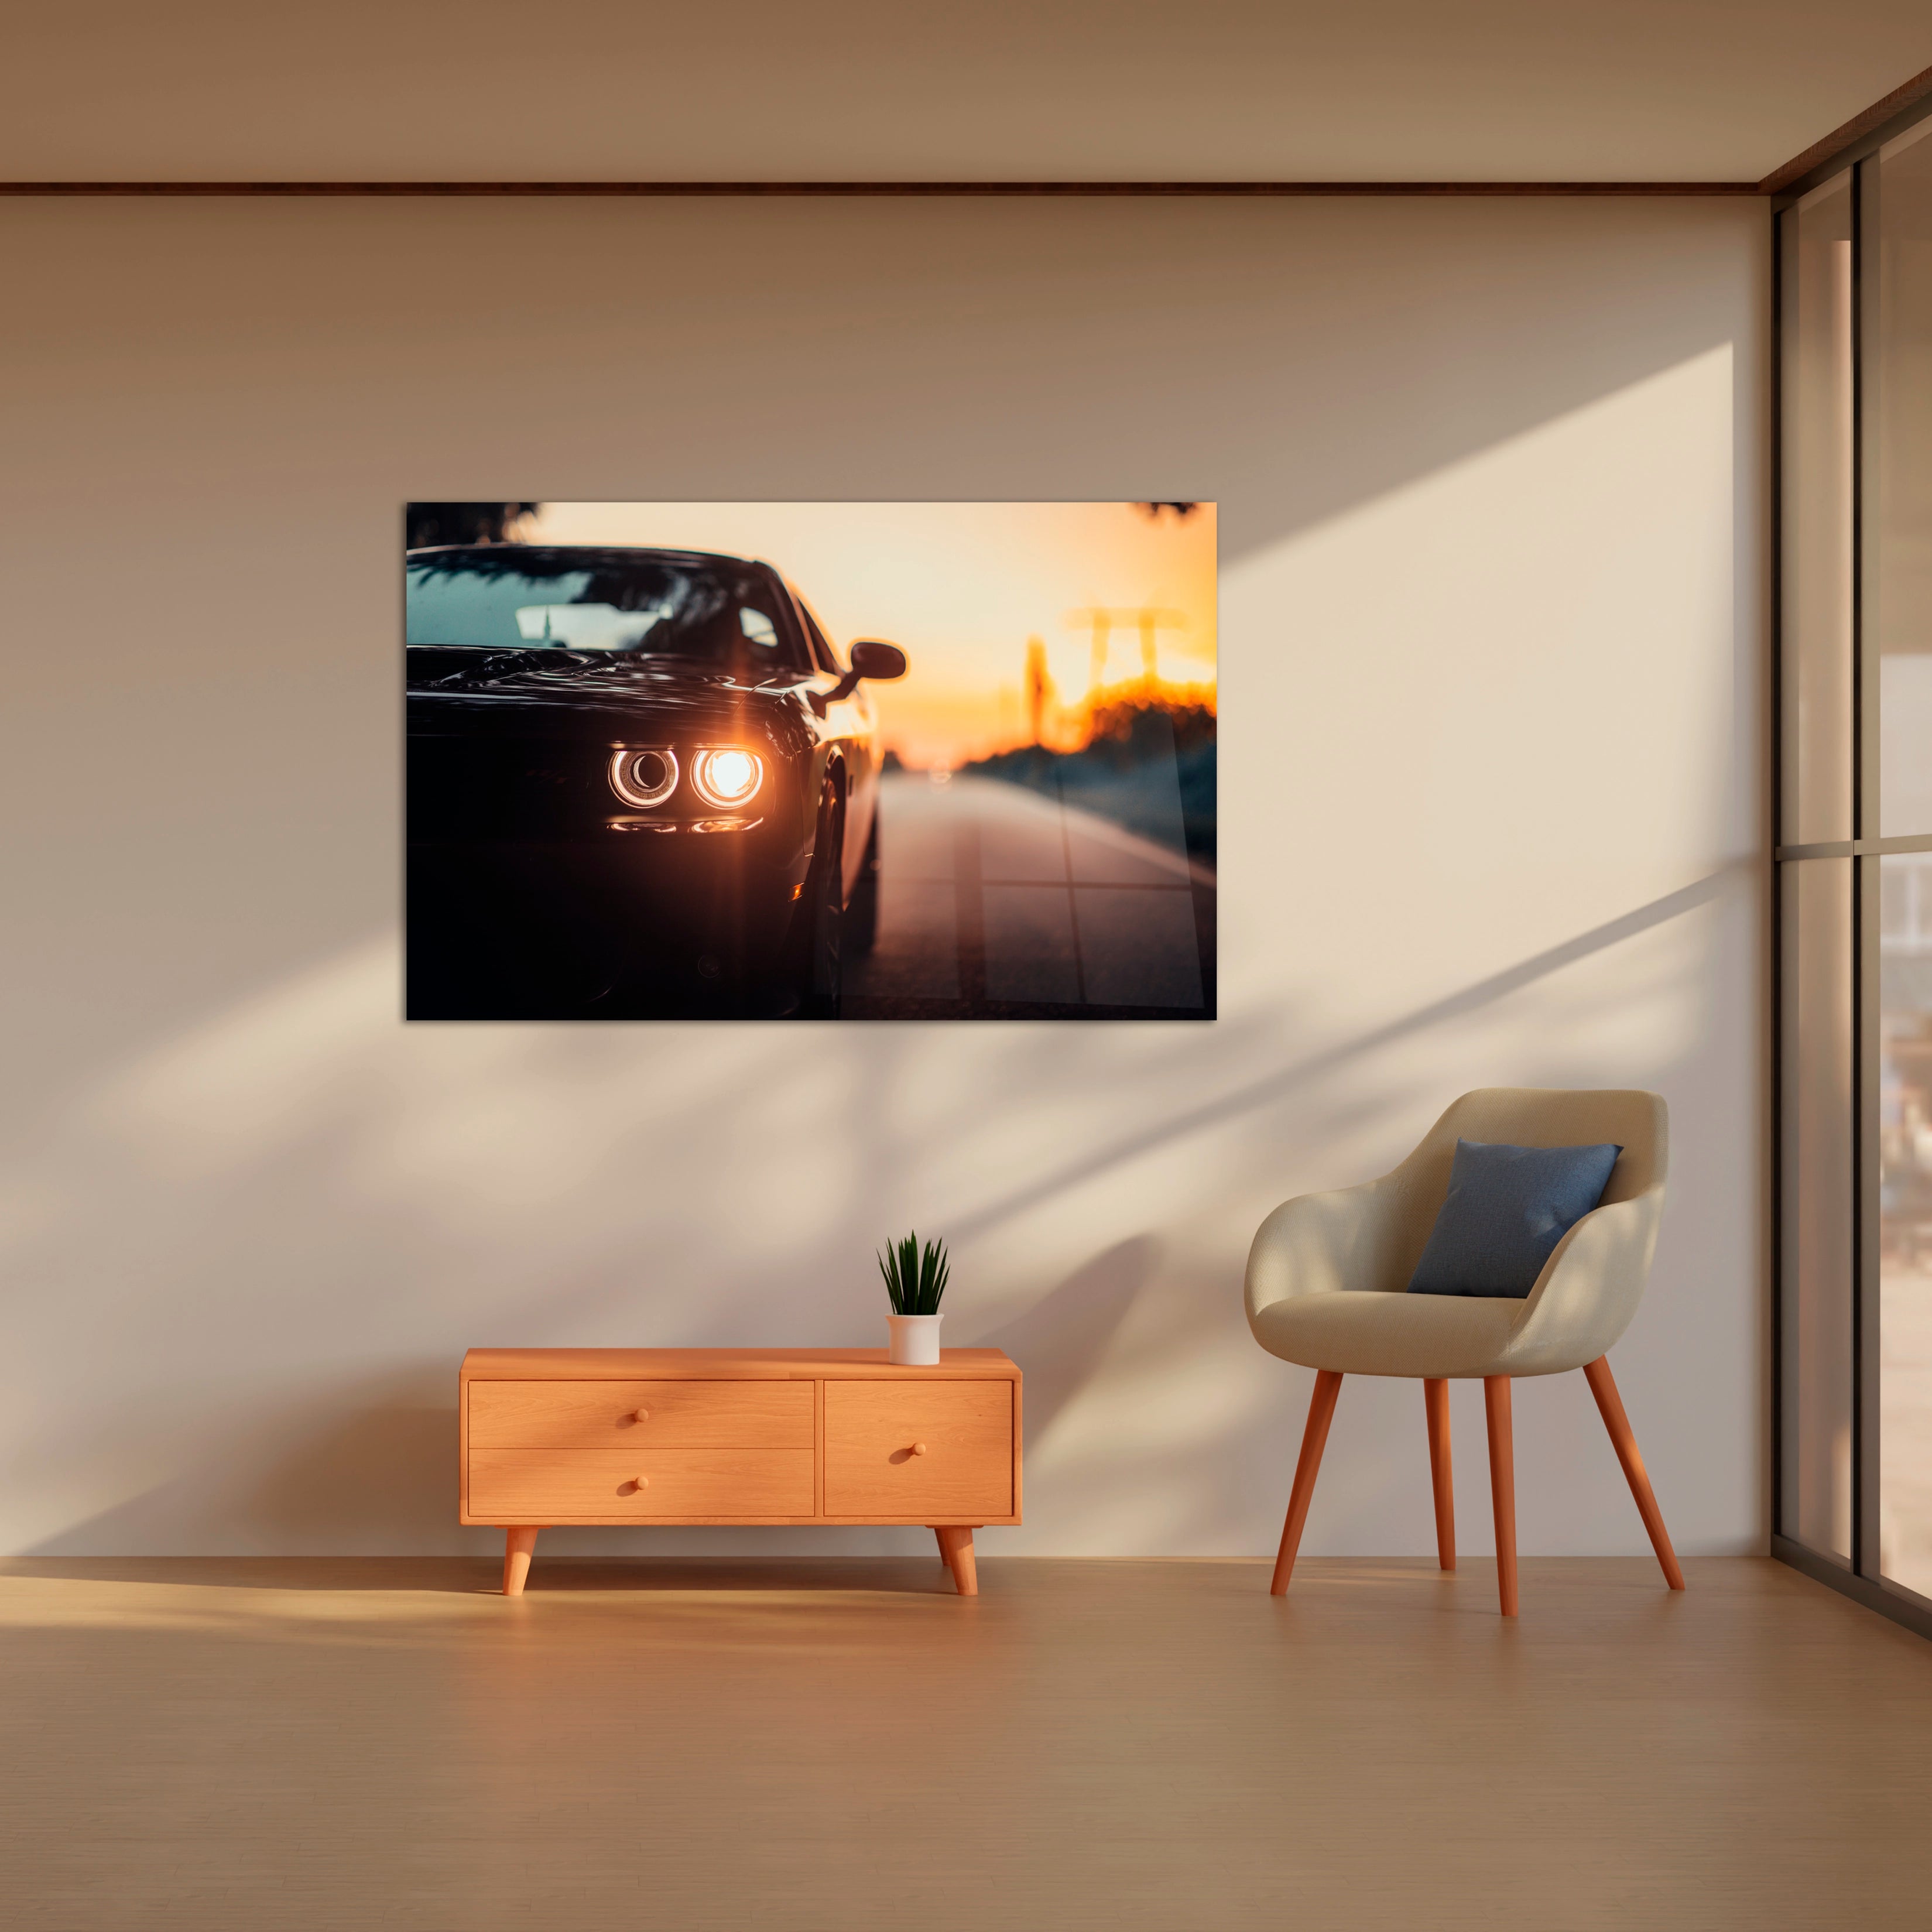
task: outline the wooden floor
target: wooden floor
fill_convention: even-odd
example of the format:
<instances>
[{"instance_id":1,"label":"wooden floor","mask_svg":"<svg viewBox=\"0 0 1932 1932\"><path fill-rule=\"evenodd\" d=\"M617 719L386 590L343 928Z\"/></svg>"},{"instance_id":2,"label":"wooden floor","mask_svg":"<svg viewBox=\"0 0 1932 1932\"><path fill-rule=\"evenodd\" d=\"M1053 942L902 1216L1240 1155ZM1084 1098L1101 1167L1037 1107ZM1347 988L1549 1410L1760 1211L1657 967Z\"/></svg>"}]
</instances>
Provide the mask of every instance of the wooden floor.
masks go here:
<instances>
[{"instance_id":1,"label":"wooden floor","mask_svg":"<svg viewBox=\"0 0 1932 1932\"><path fill-rule=\"evenodd\" d=\"M984 1559L977 1599L955 1597L938 1562L538 1565L524 1599L496 1596L495 1564L339 1561L16 1562L0 1567L0 1856L8 1925L76 1931L365 1928L947 1931L946 1928L1915 1928L1932 1926L1932 1646L1778 1565L1747 1558L1690 1562L1688 1594L1667 1594L1649 1561L1526 1560L1520 1622L1496 1617L1492 1566L1304 1561L1286 1600L1268 1597L1267 1564L1012 1560Z\"/></svg>"}]
</instances>

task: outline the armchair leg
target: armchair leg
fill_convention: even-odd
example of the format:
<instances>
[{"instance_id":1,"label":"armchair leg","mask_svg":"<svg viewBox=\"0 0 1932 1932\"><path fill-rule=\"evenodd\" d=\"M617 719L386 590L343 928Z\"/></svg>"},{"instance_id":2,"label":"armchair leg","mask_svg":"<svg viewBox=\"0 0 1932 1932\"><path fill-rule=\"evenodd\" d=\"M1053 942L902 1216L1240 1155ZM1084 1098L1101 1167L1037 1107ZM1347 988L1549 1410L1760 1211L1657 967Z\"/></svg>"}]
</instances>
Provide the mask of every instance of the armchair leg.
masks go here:
<instances>
[{"instance_id":1,"label":"armchair leg","mask_svg":"<svg viewBox=\"0 0 1932 1932\"><path fill-rule=\"evenodd\" d=\"M1446 1378L1424 1378L1424 1384L1439 1564L1444 1571L1454 1571L1456 1567L1448 1390Z\"/></svg>"},{"instance_id":2,"label":"armchair leg","mask_svg":"<svg viewBox=\"0 0 1932 1932\"><path fill-rule=\"evenodd\" d=\"M1270 1594L1279 1597L1286 1592L1342 1377L1340 1372L1318 1371L1278 1555L1271 1581Z\"/></svg>"},{"instance_id":3,"label":"armchair leg","mask_svg":"<svg viewBox=\"0 0 1932 1932\"><path fill-rule=\"evenodd\" d=\"M1484 1378L1501 1615L1513 1618L1519 1612L1514 1481L1510 1380L1507 1376Z\"/></svg>"},{"instance_id":4,"label":"armchair leg","mask_svg":"<svg viewBox=\"0 0 1932 1932\"><path fill-rule=\"evenodd\" d=\"M1685 1583L1606 1356L1587 1364L1583 1370L1670 1588L1684 1591Z\"/></svg>"}]
</instances>

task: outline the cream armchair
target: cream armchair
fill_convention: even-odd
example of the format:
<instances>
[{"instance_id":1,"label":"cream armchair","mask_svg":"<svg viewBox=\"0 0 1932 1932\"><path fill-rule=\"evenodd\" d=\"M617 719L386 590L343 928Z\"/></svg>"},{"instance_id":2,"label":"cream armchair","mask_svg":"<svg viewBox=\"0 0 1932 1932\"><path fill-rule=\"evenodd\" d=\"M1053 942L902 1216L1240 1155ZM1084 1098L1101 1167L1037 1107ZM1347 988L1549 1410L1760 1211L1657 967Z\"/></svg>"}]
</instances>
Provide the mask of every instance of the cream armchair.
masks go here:
<instances>
[{"instance_id":1,"label":"cream armchair","mask_svg":"<svg viewBox=\"0 0 1932 1932\"><path fill-rule=\"evenodd\" d=\"M1245 1286L1249 1325L1264 1349L1318 1372L1271 1588L1286 1592L1341 1382L1346 1374L1415 1377L1424 1383L1441 1567L1456 1568L1447 1380L1484 1380L1502 1614L1518 1611L1510 1389L1512 1378L1584 1370L1670 1588L1684 1584L1606 1358L1636 1313L1654 1252L1667 1166L1667 1112L1660 1096L1639 1090L1569 1091L1498 1088L1478 1090L1454 1102L1412 1154L1391 1172L1362 1186L1288 1201L1264 1221L1251 1249ZM1526 1300L1409 1294L1405 1292L1444 1197L1458 1137L1534 1147L1614 1142L1623 1148L1598 1206L1568 1230Z\"/></svg>"}]
</instances>

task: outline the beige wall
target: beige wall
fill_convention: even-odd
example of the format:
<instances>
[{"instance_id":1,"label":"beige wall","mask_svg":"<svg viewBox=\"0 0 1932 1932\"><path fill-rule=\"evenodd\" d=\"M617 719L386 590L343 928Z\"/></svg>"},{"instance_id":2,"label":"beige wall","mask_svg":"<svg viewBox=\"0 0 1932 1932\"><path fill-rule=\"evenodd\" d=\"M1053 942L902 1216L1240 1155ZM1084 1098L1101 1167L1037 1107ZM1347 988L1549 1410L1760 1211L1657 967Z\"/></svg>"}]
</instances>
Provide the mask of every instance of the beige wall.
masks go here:
<instances>
[{"instance_id":1,"label":"beige wall","mask_svg":"<svg viewBox=\"0 0 1932 1932\"><path fill-rule=\"evenodd\" d=\"M881 1328L871 1247L910 1219L956 1243L950 1339L1006 1345L1029 1372L1028 1521L988 1551L1261 1552L1276 1534L1308 1378L1253 1348L1240 1314L1240 1269L1254 1225L1282 1197L1378 1172L1462 1088L1492 1082L1654 1084L1674 1109L1674 1187L1651 1297L1617 1360L1679 1547L1751 1547L1763 1520L1762 605L1765 213L1724 201L387 201L13 202L0 207L0 411L7 1061L0 1076L0 1546L45 1552L483 1547L452 1522L454 1366L472 1342L872 1342ZM1213 1026L427 1028L398 1021L398 542L406 497L1206 496L1223 506L1222 1018ZM1419 1395L1406 1384L1346 1389L1307 1546L1380 1553L1426 1549L1430 1510ZM1642 1534L1579 1378L1520 1392L1521 1531L1530 1552L1635 1550ZM1456 1391L1466 1545L1485 1546L1480 1406ZM847 1547L920 1547L917 1532L864 1532Z\"/></svg>"}]
</instances>

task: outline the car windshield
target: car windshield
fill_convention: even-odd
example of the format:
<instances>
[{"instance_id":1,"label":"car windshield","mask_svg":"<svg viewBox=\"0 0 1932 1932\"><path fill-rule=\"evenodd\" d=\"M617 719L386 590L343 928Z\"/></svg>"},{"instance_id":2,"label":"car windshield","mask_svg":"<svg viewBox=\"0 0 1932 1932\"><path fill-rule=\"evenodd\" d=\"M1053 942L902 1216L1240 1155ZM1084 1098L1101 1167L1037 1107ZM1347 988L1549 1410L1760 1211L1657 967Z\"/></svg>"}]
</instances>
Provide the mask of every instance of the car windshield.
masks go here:
<instances>
[{"instance_id":1,"label":"car windshield","mask_svg":"<svg viewBox=\"0 0 1932 1932\"><path fill-rule=\"evenodd\" d=\"M806 669L777 618L770 582L729 561L646 556L632 557L535 552L507 546L500 554L468 552L412 556L406 562L406 637L410 646L634 653L694 660L758 676Z\"/></svg>"}]
</instances>

